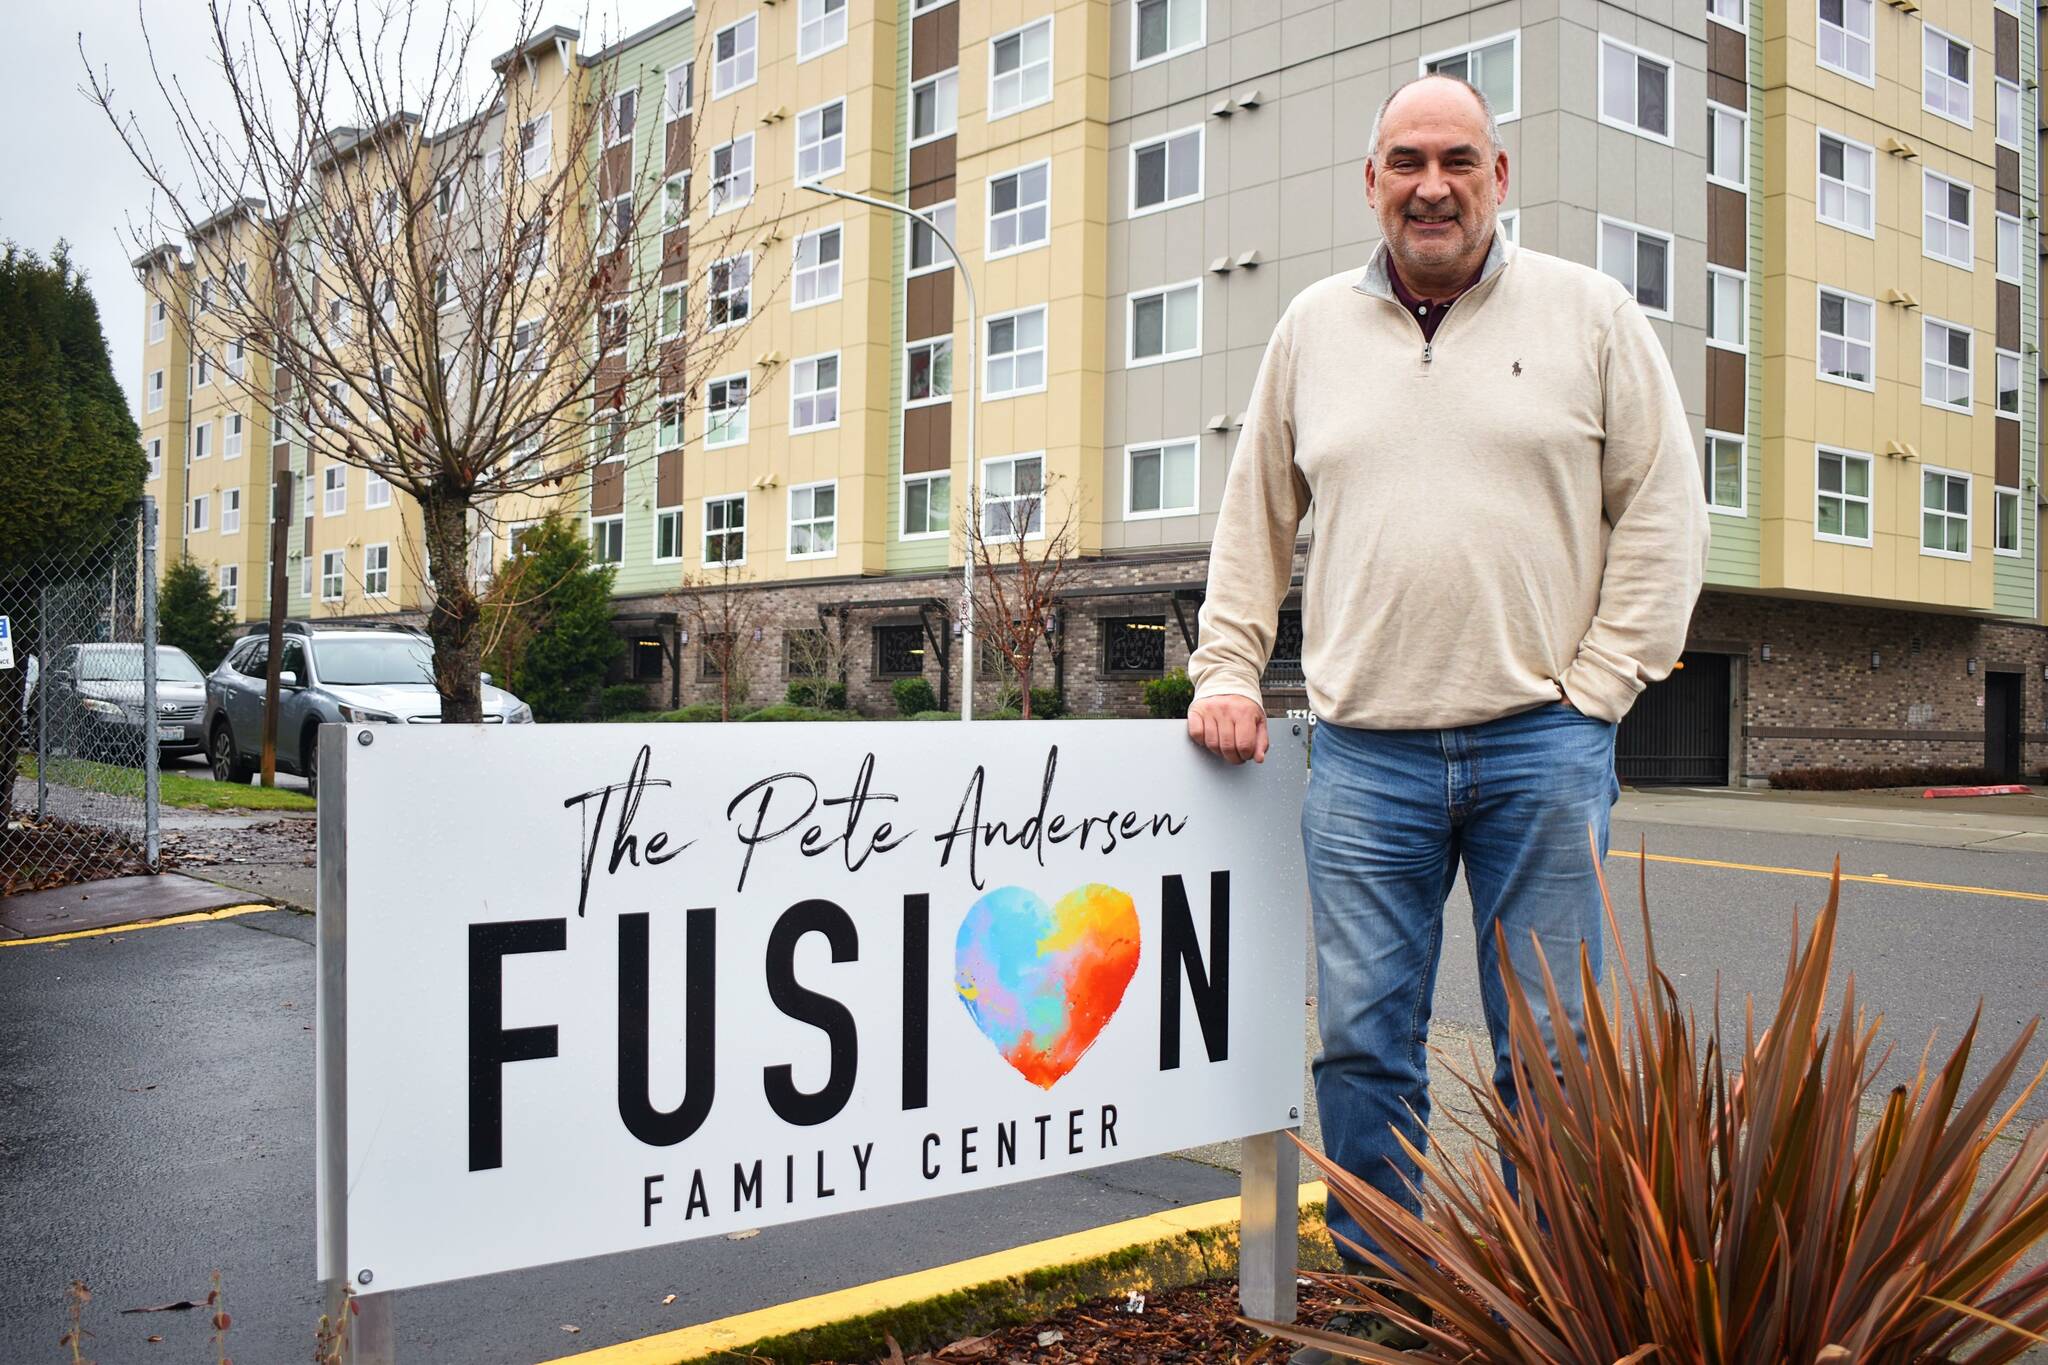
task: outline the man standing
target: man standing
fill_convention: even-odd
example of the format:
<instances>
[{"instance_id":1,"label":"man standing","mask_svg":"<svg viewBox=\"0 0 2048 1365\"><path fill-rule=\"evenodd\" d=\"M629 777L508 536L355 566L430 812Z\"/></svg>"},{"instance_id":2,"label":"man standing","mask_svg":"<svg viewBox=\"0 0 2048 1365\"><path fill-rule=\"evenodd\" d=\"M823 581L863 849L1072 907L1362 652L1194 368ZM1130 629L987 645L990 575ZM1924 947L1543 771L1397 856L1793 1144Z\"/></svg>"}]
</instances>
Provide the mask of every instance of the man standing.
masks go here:
<instances>
[{"instance_id":1,"label":"man standing","mask_svg":"<svg viewBox=\"0 0 2048 1365\"><path fill-rule=\"evenodd\" d=\"M1603 916L1588 828L1604 858L1613 800L1615 728L1643 687L1672 670L1702 581L1708 530L1701 469L1667 357L1632 297L1604 273L1507 244L1496 224L1510 169L1484 96L1460 79L1428 75L1399 88L1379 109L1363 179L1384 238L1363 272L1325 279L1295 297L1270 340L1225 488L1211 556L1188 733L1227 761L1264 760L1268 739L1261 687L1304 516L1314 517L1302 591L1302 667L1319 724L1302 824L1318 954L1321 1052L1313 1066L1325 1148L1336 1162L1412 1208L1416 1169L1394 1138L1396 1128L1420 1146L1430 1110L1426 1045L1446 901L1462 862L1472 897L1482 999L1495 1053L1495 1085L1509 1088L1507 1012L1494 926L1554 1051L1563 1028L1584 1043L1577 955L1583 942L1599 968ZM1554 971L1568 1017L1549 1020L1532 934ZM1369 1318L1347 1329L1382 1344L1418 1344L1390 1322ZM1330 1228L1361 1243L1363 1231L1331 1201Z\"/></svg>"}]
</instances>

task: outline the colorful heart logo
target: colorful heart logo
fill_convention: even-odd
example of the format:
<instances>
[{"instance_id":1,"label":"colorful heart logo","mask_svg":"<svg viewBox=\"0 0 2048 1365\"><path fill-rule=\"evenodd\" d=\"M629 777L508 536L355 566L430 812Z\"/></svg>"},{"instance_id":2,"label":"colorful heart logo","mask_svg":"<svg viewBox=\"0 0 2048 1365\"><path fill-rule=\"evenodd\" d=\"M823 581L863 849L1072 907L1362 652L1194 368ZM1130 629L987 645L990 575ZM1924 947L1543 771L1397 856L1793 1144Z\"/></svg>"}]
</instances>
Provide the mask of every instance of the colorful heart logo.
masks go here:
<instances>
[{"instance_id":1,"label":"colorful heart logo","mask_svg":"<svg viewBox=\"0 0 2048 1365\"><path fill-rule=\"evenodd\" d=\"M1127 893L1105 884L1089 884L1068 892L1052 907L1030 889L1010 885L988 891L968 910L956 941L956 988L975 1024L1022 1077L1048 1091L1077 1065L1117 1010L1139 963L1140 928L1133 900Z\"/></svg>"}]
</instances>

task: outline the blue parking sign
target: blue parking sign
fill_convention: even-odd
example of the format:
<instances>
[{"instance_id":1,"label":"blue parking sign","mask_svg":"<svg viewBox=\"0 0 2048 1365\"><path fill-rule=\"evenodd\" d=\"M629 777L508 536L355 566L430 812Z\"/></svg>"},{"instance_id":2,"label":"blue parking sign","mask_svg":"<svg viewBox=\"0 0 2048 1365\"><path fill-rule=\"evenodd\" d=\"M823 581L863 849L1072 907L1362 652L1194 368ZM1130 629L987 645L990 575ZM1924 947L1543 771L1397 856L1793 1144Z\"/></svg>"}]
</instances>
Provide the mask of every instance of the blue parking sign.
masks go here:
<instances>
[{"instance_id":1,"label":"blue parking sign","mask_svg":"<svg viewBox=\"0 0 2048 1365\"><path fill-rule=\"evenodd\" d=\"M0 669L11 669L15 667L10 618L5 615L0 615Z\"/></svg>"}]
</instances>

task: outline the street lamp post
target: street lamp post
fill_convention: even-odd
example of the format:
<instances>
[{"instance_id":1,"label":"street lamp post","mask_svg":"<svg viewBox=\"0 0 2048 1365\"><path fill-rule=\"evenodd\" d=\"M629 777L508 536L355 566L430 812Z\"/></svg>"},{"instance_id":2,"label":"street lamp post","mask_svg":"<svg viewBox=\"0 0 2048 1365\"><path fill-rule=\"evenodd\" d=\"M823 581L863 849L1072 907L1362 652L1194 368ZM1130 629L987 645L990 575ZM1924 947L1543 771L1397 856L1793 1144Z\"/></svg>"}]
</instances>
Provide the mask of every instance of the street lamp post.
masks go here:
<instances>
[{"instance_id":1,"label":"street lamp post","mask_svg":"<svg viewBox=\"0 0 2048 1365\"><path fill-rule=\"evenodd\" d=\"M977 410L975 382L979 316L972 276L956 247L930 216L889 200L809 182L802 187L813 192L893 212L925 225L945 248L966 289L970 325L966 355L967 391L967 514L980 516L977 488ZM963 556L963 626L961 719L972 721L975 649L974 565L974 540L969 535Z\"/></svg>"}]
</instances>

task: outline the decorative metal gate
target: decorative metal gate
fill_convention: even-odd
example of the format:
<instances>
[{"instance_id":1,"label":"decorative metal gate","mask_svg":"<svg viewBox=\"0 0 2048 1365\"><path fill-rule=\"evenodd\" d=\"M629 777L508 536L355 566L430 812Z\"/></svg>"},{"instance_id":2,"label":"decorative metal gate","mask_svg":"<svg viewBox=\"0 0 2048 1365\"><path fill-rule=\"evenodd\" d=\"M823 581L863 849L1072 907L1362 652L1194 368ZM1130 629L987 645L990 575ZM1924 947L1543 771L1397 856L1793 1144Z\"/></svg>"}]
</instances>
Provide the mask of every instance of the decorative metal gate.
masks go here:
<instances>
[{"instance_id":1,"label":"decorative metal gate","mask_svg":"<svg viewBox=\"0 0 2048 1365\"><path fill-rule=\"evenodd\" d=\"M1729 743L1730 655L1686 653L1668 679L1649 686L1620 725L1617 741L1617 771L1624 782L1636 785L1726 785L1728 780Z\"/></svg>"}]
</instances>

